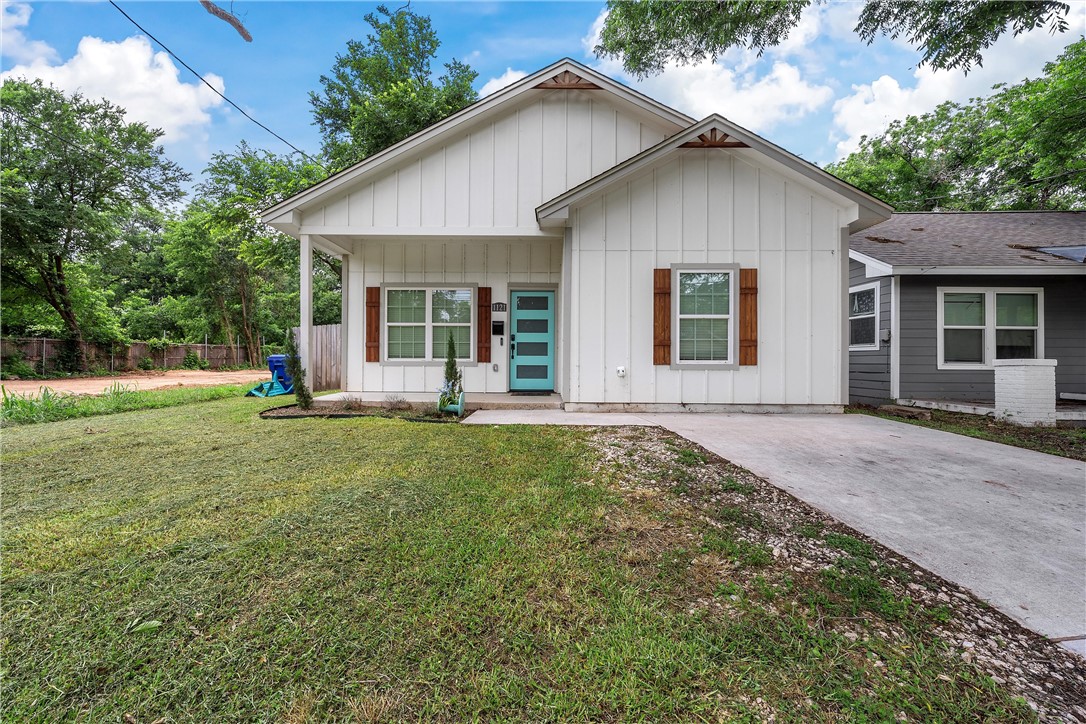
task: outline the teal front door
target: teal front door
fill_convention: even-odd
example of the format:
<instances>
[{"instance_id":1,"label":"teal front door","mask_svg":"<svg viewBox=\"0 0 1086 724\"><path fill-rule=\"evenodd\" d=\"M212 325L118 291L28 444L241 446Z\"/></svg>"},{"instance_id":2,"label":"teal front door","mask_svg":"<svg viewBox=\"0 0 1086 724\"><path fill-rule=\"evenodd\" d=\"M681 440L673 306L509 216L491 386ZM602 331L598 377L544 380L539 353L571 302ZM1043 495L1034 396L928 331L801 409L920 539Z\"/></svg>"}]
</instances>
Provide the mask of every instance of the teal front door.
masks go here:
<instances>
[{"instance_id":1,"label":"teal front door","mask_svg":"<svg viewBox=\"0 0 1086 724\"><path fill-rule=\"evenodd\" d=\"M510 361L510 391L552 391L554 387L554 320L554 291L513 291L511 296L510 335L509 341Z\"/></svg>"}]
</instances>

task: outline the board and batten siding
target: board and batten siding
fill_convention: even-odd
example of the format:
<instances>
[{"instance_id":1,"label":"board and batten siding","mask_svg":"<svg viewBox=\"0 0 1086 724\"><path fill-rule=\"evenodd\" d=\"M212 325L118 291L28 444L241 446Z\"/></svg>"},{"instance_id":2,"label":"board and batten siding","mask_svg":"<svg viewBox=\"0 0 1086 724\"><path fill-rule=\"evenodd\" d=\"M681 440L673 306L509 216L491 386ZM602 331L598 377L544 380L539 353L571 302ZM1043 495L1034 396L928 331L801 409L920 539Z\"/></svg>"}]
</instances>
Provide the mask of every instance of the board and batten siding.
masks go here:
<instances>
[{"instance_id":1,"label":"board and batten siding","mask_svg":"<svg viewBox=\"0 0 1086 724\"><path fill-rule=\"evenodd\" d=\"M498 117L481 122L450 136L442 145L423 150L395 163L389 170L330 198L327 202L303 213L302 226L330 229L328 233L361 234L384 229L492 228L517 229L538 234L535 207L654 145L678 130L662 120L636 115L608 102L608 93L562 90L541 92Z\"/></svg>"},{"instance_id":2,"label":"board and batten siding","mask_svg":"<svg viewBox=\"0 0 1086 724\"><path fill-rule=\"evenodd\" d=\"M562 239L455 239L411 239L390 241L364 240L355 243L354 254L346 258L352 307L348 315L348 363L347 390L361 392L418 393L436 392L443 382L443 358L424 365L365 362L364 325L364 288L386 284L455 285L491 287L492 301L509 303L509 288L558 287L562 268ZM491 363L461 363L465 392L508 392L508 346L494 337L491 343ZM491 318L508 322L508 314L495 312ZM473 316L476 333L489 335L491 330L479 330Z\"/></svg>"},{"instance_id":3,"label":"board and batten siding","mask_svg":"<svg viewBox=\"0 0 1086 724\"><path fill-rule=\"evenodd\" d=\"M890 344L879 340L878 350L849 350L849 403L879 405L884 404L891 399ZM890 278L872 279L866 277L866 266L860 262L850 259L849 276L849 286L852 287L879 282L879 338L887 330L891 330L891 302L892 284ZM849 313L846 306L846 318Z\"/></svg>"},{"instance_id":4,"label":"board and batten siding","mask_svg":"<svg viewBox=\"0 0 1086 724\"><path fill-rule=\"evenodd\" d=\"M994 370L941 370L937 368L937 287L977 287L981 288L1020 287L1039 287L1044 289L1044 357L1058 362L1055 372L1057 393L1086 393L1086 287L1081 276L902 276L900 287L900 365L900 394L902 399L926 399L987 402L994 401Z\"/></svg>"},{"instance_id":5,"label":"board and batten siding","mask_svg":"<svg viewBox=\"0 0 1086 724\"><path fill-rule=\"evenodd\" d=\"M841 236L845 210L809 188L727 151L691 149L677 152L655 166L573 210L569 273L569 379L563 390L567 403L675 404L844 404L842 339L847 250ZM653 363L653 270L677 263L729 263L759 270L758 365L729 370L679 370ZM620 365L627 370L623 378L616 373Z\"/></svg>"}]
</instances>

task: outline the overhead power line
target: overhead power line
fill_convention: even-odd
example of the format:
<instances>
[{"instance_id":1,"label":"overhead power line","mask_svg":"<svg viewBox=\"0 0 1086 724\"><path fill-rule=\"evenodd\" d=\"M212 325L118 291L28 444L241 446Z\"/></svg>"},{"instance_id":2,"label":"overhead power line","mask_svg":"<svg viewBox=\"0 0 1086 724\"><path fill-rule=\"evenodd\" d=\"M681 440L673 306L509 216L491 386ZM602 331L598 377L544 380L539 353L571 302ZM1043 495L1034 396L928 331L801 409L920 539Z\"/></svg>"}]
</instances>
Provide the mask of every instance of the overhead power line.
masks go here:
<instances>
[{"instance_id":1,"label":"overhead power line","mask_svg":"<svg viewBox=\"0 0 1086 724\"><path fill-rule=\"evenodd\" d=\"M136 27L166 51L174 59L194 75L205 85L221 98L238 111L246 118L310 161L324 169L321 163L297 147L256 119L208 82L201 74L196 71L161 41L144 28L121 8L114 0L110 0L110 4Z\"/></svg>"}]
</instances>

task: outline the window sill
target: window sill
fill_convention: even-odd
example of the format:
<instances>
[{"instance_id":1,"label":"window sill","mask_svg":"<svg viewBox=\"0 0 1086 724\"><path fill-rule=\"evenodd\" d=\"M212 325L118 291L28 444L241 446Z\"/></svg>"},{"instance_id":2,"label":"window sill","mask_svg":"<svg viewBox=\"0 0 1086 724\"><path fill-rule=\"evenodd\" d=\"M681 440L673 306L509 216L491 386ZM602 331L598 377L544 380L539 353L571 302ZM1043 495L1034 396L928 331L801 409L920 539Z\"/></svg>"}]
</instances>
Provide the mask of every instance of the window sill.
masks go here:
<instances>
[{"instance_id":1,"label":"window sill","mask_svg":"<svg viewBox=\"0 0 1086 724\"><path fill-rule=\"evenodd\" d=\"M378 363L380 366L401 367L443 367L446 360L415 360L405 359L403 360L382 360ZM473 360L457 360L457 366L461 368L468 367L475 367L481 364Z\"/></svg>"},{"instance_id":2,"label":"window sill","mask_svg":"<svg viewBox=\"0 0 1086 724\"><path fill-rule=\"evenodd\" d=\"M736 363L716 363L682 362L680 363L672 363L669 369L678 371L687 370L737 370L740 366Z\"/></svg>"},{"instance_id":3,"label":"window sill","mask_svg":"<svg viewBox=\"0 0 1086 724\"><path fill-rule=\"evenodd\" d=\"M865 345L849 346L849 351L879 351L882 345L876 344L874 345Z\"/></svg>"}]
</instances>

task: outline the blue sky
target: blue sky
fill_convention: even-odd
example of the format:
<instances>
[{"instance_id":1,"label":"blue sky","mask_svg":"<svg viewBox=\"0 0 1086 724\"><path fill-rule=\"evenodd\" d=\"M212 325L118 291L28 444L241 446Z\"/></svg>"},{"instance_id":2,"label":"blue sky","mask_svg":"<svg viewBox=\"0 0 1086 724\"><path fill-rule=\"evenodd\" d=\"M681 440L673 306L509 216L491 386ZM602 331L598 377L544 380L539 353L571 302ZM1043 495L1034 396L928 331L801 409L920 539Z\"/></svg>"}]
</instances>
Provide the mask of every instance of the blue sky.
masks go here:
<instances>
[{"instance_id":1,"label":"blue sky","mask_svg":"<svg viewBox=\"0 0 1086 724\"><path fill-rule=\"evenodd\" d=\"M917 68L918 54L901 41L881 39L868 47L851 32L861 5L853 2L832 2L810 8L784 45L759 56L735 49L716 63L668 68L663 75L641 81L624 75L618 62L597 60L590 51L604 11L604 2L412 2L415 12L429 15L442 42L438 64L454 57L469 63L479 74L477 88L487 91L566 56L581 61L697 118L716 111L819 165L835 160L853 148L862 134L878 134L893 119L930 110L940 102L986 95L994 83L1011 83L1039 75L1044 64L1086 32L1086 2L1073 2L1069 33L1053 36L1042 30L1002 39L985 54L984 66L968 73ZM64 89L107 98L127 108L130 117L164 129L167 154L197 176L213 152L232 149L240 140L278 152L290 150L212 94L106 2L3 2L1 69L7 75L40 77ZM362 17L377 4L358 2L219 2L242 18L254 41L246 44L230 26L210 15L194 0L150 2L117 1L126 12L249 113L306 152L319 151L319 134L312 124L308 96L351 38L362 39L367 29Z\"/></svg>"}]
</instances>

